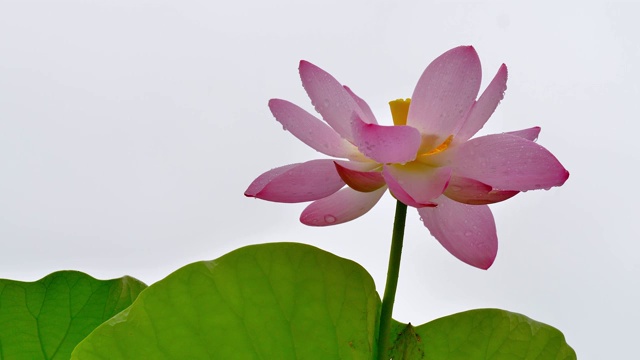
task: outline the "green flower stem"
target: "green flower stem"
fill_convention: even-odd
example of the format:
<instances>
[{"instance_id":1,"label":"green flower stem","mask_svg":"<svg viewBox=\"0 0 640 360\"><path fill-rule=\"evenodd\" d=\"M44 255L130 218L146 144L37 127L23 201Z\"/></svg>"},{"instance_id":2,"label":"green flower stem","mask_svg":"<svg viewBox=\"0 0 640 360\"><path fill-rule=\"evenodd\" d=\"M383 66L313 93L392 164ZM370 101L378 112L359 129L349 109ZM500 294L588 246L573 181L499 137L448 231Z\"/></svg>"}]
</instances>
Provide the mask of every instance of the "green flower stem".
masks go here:
<instances>
[{"instance_id":1,"label":"green flower stem","mask_svg":"<svg viewBox=\"0 0 640 360\"><path fill-rule=\"evenodd\" d=\"M378 343L378 360L388 360L388 351L387 347L389 343L392 315L399 274L405 226L406 220L407 206L401 202L397 201L391 247L388 268L387 276L381 310Z\"/></svg>"}]
</instances>

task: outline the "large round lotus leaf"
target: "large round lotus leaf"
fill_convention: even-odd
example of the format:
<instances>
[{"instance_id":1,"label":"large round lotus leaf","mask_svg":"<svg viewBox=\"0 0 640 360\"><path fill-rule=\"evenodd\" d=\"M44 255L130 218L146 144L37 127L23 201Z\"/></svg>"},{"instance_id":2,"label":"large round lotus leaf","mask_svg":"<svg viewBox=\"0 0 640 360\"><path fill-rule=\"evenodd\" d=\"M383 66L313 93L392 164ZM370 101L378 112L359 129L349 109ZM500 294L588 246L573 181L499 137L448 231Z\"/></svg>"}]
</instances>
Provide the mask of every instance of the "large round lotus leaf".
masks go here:
<instances>
[{"instance_id":1,"label":"large round lotus leaf","mask_svg":"<svg viewBox=\"0 0 640 360\"><path fill-rule=\"evenodd\" d=\"M447 316L416 327L398 323L394 324L395 339L389 356L395 360L405 359L454 360L484 359L491 360L524 360L528 359L547 360L576 360L576 354L568 344L560 331L550 326L531 319L523 315L496 309L478 309Z\"/></svg>"},{"instance_id":2,"label":"large round lotus leaf","mask_svg":"<svg viewBox=\"0 0 640 360\"><path fill-rule=\"evenodd\" d=\"M71 359L319 359L371 359L374 351L374 341L380 301L370 275L358 264L307 245L288 243L272 243L241 248L217 259L188 265L146 289L128 309L99 327L76 347Z\"/></svg>"},{"instance_id":3,"label":"large round lotus leaf","mask_svg":"<svg viewBox=\"0 0 640 360\"><path fill-rule=\"evenodd\" d=\"M99 325L117 313L129 306L146 285L130 277L102 281L80 272L72 271L60 271L34 282L23 282L0 279L0 359L24 360L53 359L69 359L75 346Z\"/></svg>"}]
</instances>

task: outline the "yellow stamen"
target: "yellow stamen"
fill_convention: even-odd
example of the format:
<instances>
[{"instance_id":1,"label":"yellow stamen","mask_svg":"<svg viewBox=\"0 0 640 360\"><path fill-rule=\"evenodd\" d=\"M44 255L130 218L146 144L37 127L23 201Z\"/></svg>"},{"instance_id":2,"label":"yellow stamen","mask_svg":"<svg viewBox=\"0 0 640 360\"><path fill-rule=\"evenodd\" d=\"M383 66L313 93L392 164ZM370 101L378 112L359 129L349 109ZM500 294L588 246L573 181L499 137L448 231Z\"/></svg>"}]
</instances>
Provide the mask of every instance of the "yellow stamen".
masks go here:
<instances>
[{"instance_id":1,"label":"yellow stamen","mask_svg":"<svg viewBox=\"0 0 640 360\"><path fill-rule=\"evenodd\" d=\"M435 148L429 151L419 155L419 157L432 155L437 154L447 149L451 143L453 139L453 135L450 135L444 142Z\"/></svg>"},{"instance_id":2,"label":"yellow stamen","mask_svg":"<svg viewBox=\"0 0 640 360\"><path fill-rule=\"evenodd\" d=\"M399 99L388 102L391 110L394 125L399 126L406 125L410 102L412 100L408 98L406 99Z\"/></svg>"}]
</instances>

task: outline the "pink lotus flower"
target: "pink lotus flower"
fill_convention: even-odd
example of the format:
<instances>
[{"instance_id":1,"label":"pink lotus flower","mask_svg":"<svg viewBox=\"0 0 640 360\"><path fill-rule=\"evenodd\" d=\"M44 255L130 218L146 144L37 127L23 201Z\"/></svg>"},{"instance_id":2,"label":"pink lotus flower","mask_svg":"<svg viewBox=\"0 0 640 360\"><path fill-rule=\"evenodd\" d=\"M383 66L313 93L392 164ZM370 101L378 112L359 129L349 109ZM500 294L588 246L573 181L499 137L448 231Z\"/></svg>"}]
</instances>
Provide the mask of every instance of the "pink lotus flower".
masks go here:
<instances>
[{"instance_id":1,"label":"pink lotus flower","mask_svg":"<svg viewBox=\"0 0 640 360\"><path fill-rule=\"evenodd\" d=\"M300 222L313 226L333 225L350 221L368 212L388 189L395 198L409 206L417 208L424 224L435 238L455 257L475 267L488 269L497 255L497 237L494 219L487 204L503 201L523 191L561 186L570 174L549 151L534 142L540 131L538 127L507 133L471 138L486 122L502 99L506 89L507 69L504 63L477 101L481 80L481 67L477 53L472 46L462 46L447 51L432 62L419 79L411 99L390 102L394 126L379 126L368 104L323 70L308 62L301 61L299 70L303 85L317 112L321 114L324 122L286 100L270 99L269 106L277 121L297 138L321 153L346 160L316 160L275 168L259 176L246 190L245 195L271 201L289 203L313 201L301 214Z\"/></svg>"}]
</instances>

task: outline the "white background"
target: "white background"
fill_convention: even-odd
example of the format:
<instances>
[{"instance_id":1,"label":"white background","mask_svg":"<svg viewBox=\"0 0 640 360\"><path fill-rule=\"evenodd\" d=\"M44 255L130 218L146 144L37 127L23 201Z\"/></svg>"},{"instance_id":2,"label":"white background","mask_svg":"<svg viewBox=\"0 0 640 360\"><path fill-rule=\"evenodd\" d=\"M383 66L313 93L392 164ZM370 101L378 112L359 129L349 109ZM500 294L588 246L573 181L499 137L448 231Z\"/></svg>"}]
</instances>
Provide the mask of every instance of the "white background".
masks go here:
<instances>
[{"instance_id":1,"label":"white background","mask_svg":"<svg viewBox=\"0 0 640 360\"><path fill-rule=\"evenodd\" d=\"M388 194L370 213L353 222L329 228L309 228L297 221L305 204L275 204L243 197L244 190L257 175L276 166L322 157L276 124L266 105L269 98L286 98L312 111L297 74L298 60L306 59L324 68L370 103L381 123L391 124L387 101L410 96L421 72L439 54L457 45L474 44L483 64L483 89L503 61L510 68L507 96L482 133L504 132L539 125L543 129L538 142L552 151L572 174L564 187L527 193L493 207L501 245L495 264L485 272L458 262L435 241L410 208L395 318L417 325L447 314L479 307L497 307L521 313L560 328L581 359L627 359L637 355L640 292L638 194L638 110L640 65L638 4L577 2L566 4L460 3L417 1L216 1L0 1L0 277L33 281L59 269L79 269L101 279L129 274L151 284L189 262L214 258L243 245L272 241L303 241L361 263L373 276L382 292L395 201Z\"/></svg>"}]
</instances>

